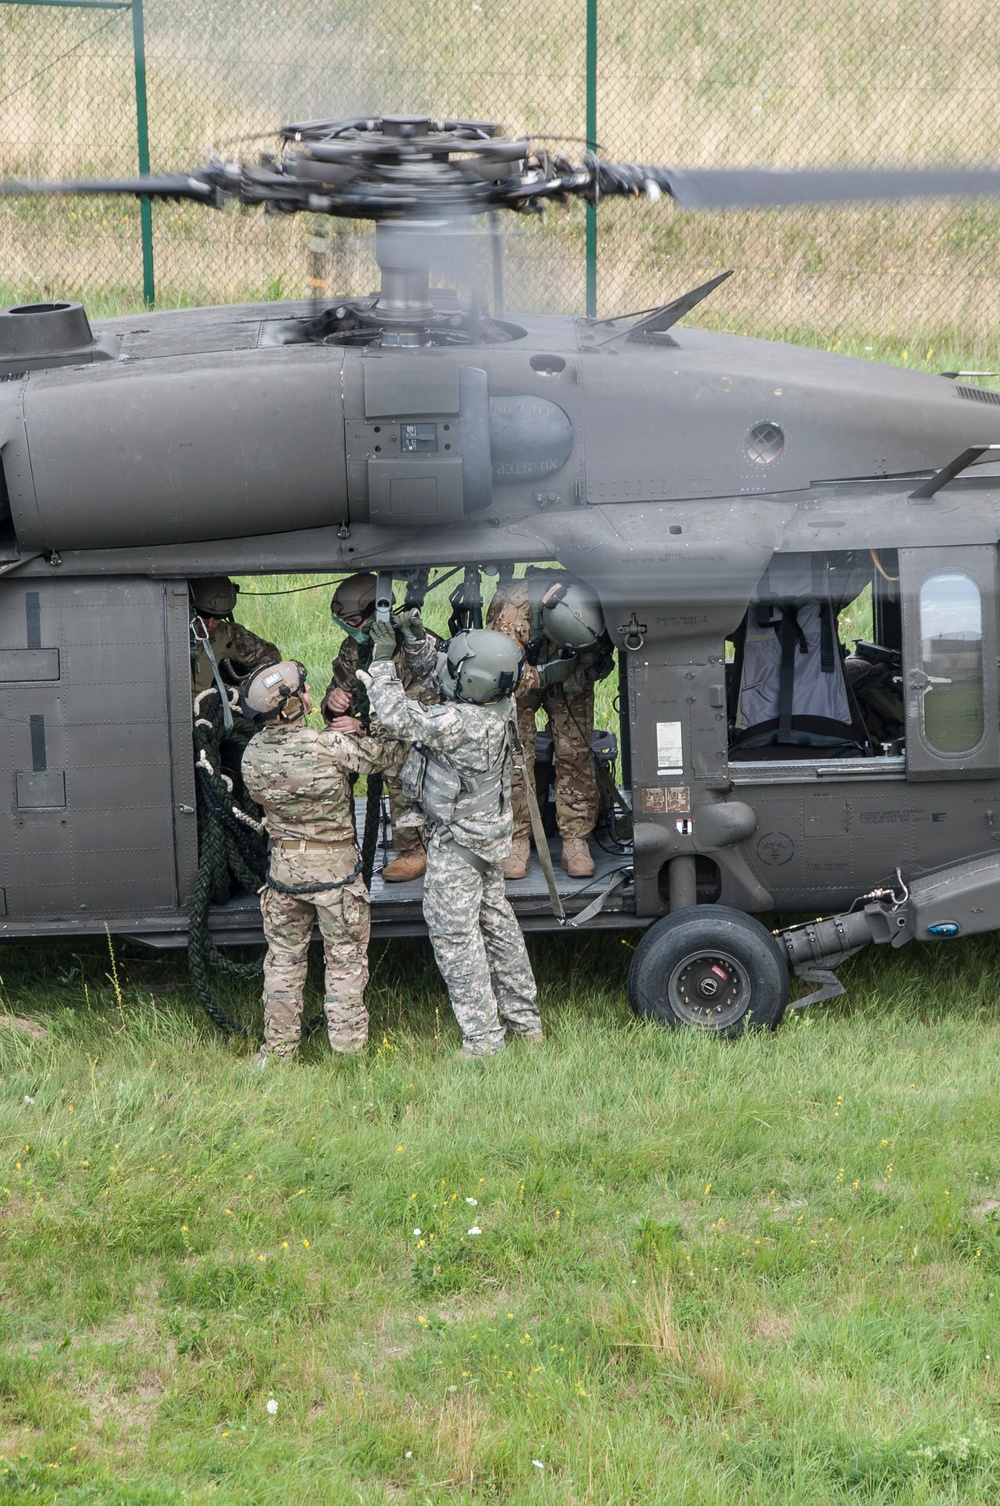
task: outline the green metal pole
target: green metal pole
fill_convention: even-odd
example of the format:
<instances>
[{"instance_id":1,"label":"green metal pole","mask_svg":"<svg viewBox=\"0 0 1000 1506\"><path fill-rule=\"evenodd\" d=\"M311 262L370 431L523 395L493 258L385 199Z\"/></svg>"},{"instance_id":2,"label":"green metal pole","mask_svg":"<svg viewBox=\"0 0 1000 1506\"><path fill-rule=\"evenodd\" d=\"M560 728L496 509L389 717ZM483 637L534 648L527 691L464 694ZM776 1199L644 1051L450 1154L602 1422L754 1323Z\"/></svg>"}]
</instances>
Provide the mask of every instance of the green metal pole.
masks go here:
<instances>
[{"instance_id":1,"label":"green metal pole","mask_svg":"<svg viewBox=\"0 0 1000 1506\"><path fill-rule=\"evenodd\" d=\"M597 151L597 56L598 0L587 0L586 41L586 134L588 151ZM596 205L588 203L586 207L586 312L589 317L597 317L597 228Z\"/></svg>"},{"instance_id":2,"label":"green metal pole","mask_svg":"<svg viewBox=\"0 0 1000 1506\"><path fill-rule=\"evenodd\" d=\"M140 174L146 175L150 171L149 154L143 4L143 0L131 0L132 18L137 126L138 164ZM143 270L143 294L147 308L153 308L155 298L152 234L151 203L149 196L140 196L140 206Z\"/></svg>"}]
</instances>

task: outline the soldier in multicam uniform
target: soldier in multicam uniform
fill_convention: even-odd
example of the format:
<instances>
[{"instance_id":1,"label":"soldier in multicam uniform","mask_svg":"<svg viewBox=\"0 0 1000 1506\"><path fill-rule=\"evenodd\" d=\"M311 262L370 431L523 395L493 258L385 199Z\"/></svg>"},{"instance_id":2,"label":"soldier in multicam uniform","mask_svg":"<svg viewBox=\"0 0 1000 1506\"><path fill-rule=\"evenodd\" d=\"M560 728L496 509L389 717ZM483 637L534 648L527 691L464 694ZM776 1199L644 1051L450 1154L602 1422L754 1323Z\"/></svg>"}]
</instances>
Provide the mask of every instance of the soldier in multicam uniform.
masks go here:
<instances>
[{"instance_id":1,"label":"soldier in multicam uniform","mask_svg":"<svg viewBox=\"0 0 1000 1506\"><path fill-rule=\"evenodd\" d=\"M226 684L233 685L259 667L281 661L281 655L276 646L234 621L232 615L240 587L228 577L208 577L190 582L192 687L193 698L215 685L227 706Z\"/></svg>"},{"instance_id":2,"label":"soldier in multicam uniform","mask_svg":"<svg viewBox=\"0 0 1000 1506\"><path fill-rule=\"evenodd\" d=\"M408 698L395 668L395 637L389 624L376 623L373 628L374 660L365 679L377 721L394 736L415 742L403 770L403 788L422 812L429 830L423 910L432 945L463 1035L461 1057L491 1056L503 1048L506 1030L534 1042L542 1041L542 1023L536 1004L536 986L521 932L505 895L501 864L510 851L512 824L510 785L513 693L521 670L521 653L505 636L482 629L457 633L439 659L437 674L447 703L425 707Z\"/></svg>"},{"instance_id":3,"label":"soldier in multicam uniform","mask_svg":"<svg viewBox=\"0 0 1000 1506\"><path fill-rule=\"evenodd\" d=\"M562 841L561 866L573 878L591 877L596 870L588 842L597 820L599 801L591 748L595 684L613 671L614 656L596 593L567 573L530 569L526 577L499 585L488 610L487 627L507 634L525 650L528 661L516 698L519 735L526 752L526 767L532 770L538 708L544 708L554 743L556 820ZM530 821L523 783L516 777L513 789L514 827L511 857L503 865L507 879L524 879L530 865Z\"/></svg>"},{"instance_id":4,"label":"soldier in multicam uniform","mask_svg":"<svg viewBox=\"0 0 1000 1506\"><path fill-rule=\"evenodd\" d=\"M299 1043L309 945L315 921L320 926L325 948L325 1010L331 1047L337 1054L361 1051L367 1042L368 1016L364 1001L370 921L369 895L360 871L352 825L350 776L398 768L406 750L393 741L348 730L343 717L321 732L307 727L305 720L312 708L304 667L293 660L257 670L245 683L241 702L244 714L262 727L246 749L242 771L250 795L262 805L271 848L268 879L261 891L261 910L268 951L264 966L264 1043L256 1061L293 1056Z\"/></svg>"},{"instance_id":5,"label":"soldier in multicam uniform","mask_svg":"<svg viewBox=\"0 0 1000 1506\"><path fill-rule=\"evenodd\" d=\"M330 604L334 621L346 632L332 666L332 676L320 708L326 721L346 716L357 722L358 729L368 730L370 711L367 694L357 670L367 670L372 660L371 628L375 619L377 576L372 573L359 573L340 582ZM394 661L406 695L427 705L440 702L440 693L428 678L442 642L424 628L417 612L415 626L411 625L412 613L403 612L395 617L397 631ZM382 868L383 881L404 882L420 878L425 873L426 855L418 828L398 825L407 807L397 778L391 775L385 782L389 799L393 846L398 856Z\"/></svg>"}]
</instances>

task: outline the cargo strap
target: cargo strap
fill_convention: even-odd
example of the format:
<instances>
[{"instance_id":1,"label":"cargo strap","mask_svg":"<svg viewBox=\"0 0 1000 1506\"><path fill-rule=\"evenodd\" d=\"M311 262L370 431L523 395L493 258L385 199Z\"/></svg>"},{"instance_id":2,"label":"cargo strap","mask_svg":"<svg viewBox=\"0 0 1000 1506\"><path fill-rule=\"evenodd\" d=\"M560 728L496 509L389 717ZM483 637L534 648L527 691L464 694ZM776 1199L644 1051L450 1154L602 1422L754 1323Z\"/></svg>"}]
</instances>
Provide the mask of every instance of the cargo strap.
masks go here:
<instances>
[{"instance_id":1,"label":"cargo strap","mask_svg":"<svg viewBox=\"0 0 1000 1506\"><path fill-rule=\"evenodd\" d=\"M448 845L466 862L483 877L492 866L491 862L455 839L450 830L446 830L439 839L441 845Z\"/></svg>"},{"instance_id":2,"label":"cargo strap","mask_svg":"<svg viewBox=\"0 0 1000 1506\"><path fill-rule=\"evenodd\" d=\"M632 868L624 868L614 871L604 888L598 895L585 909L568 921L568 927L577 928L585 924L592 919L601 911L608 900L617 890L625 885L632 878Z\"/></svg>"},{"instance_id":3,"label":"cargo strap","mask_svg":"<svg viewBox=\"0 0 1000 1506\"><path fill-rule=\"evenodd\" d=\"M516 730L516 721L512 721L516 751L514 762L523 782L531 825L539 858L546 881L553 913L562 925L566 923L566 914L557 886L550 852L539 809L533 778L527 768L523 746Z\"/></svg>"},{"instance_id":4,"label":"cargo strap","mask_svg":"<svg viewBox=\"0 0 1000 1506\"><path fill-rule=\"evenodd\" d=\"M795 648L802 654L807 654L808 646L803 632L798 622L797 607L792 604L782 605L780 621L775 627L781 647L778 744L791 743L792 720L794 699Z\"/></svg>"},{"instance_id":5,"label":"cargo strap","mask_svg":"<svg viewBox=\"0 0 1000 1506\"><path fill-rule=\"evenodd\" d=\"M210 664L217 689L221 700L224 726L226 732L231 732L234 724L228 696L204 621L196 612L191 618L191 632L195 643L203 649Z\"/></svg>"}]
</instances>

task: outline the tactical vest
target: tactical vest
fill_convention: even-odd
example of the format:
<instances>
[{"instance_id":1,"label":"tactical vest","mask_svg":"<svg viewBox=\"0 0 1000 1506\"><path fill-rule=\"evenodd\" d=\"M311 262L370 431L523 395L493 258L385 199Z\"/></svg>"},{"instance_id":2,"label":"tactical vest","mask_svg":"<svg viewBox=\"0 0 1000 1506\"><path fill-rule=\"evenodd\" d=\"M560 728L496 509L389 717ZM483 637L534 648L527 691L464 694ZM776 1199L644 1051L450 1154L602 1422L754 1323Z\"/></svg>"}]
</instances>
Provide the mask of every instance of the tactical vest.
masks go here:
<instances>
[{"instance_id":1,"label":"tactical vest","mask_svg":"<svg viewBox=\"0 0 1000 1506\"><path fill-rule=\"evenodd\" d=\"M501 754L494 767L475 777L461 775L445 755L427 748L419 741L413 744L400 770L400 783L405 798L431 820L443 826L501 813L510 801L513 729L510 712L510 700L497 703L496 709L504 716L506 734Z\"/></svg>"}]
</instances>

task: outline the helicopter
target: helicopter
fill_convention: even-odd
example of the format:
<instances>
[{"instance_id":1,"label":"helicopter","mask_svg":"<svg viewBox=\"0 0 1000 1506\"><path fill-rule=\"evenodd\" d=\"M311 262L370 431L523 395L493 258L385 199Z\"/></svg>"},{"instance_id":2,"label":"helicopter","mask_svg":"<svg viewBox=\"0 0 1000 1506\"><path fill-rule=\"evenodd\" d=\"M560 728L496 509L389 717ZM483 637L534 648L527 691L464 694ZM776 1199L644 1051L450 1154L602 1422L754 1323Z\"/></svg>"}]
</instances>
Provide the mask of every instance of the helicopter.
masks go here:
<instances>
[{"instance_id":1,"label":"helicopter","mask_svg":"<svg viewBox=\"0 0 1000 1506\"><path fill-rule=\"evenodd\" d=\"M678 326L728 273L639 313L610 318L512 315L431 287L430 270L451 238L477 217L536 212L574 196L671 198L683 209L1000 192L999 170L671 169L539 151L489 122L388 116L288 124L278 149L253 165L216 159L189 174L57 183L5 182L0 193L117 193L374 221L381 289L372 295L158 312L90 322L79 303L30 304L0 311L0 679L5 691L0 936L10 941L107 933L161 947L186 944L196 895L212 949L261 940L252 875L227 900L200 884L201 790L191 707L188 582L200 576L373 571L419 605L433 568L464 572L457 608L473 621L481 572L552 560L597 590L620 666L621 802L630 806L631 841L614 828L592 885L562 879L550 914L538 866L511 899L526 930L572 925L642 928L627 980L633 1010L664 1023L732 1036L844 991L835 969L864 945L946 940L1000 927L1000 706L997 553L1000 530L1000 395L972 373L918 374L836 355ZM372 879L374 936L421 934L419 882L387 887ZM841 643L843 609L870 599L871 639ZM826 917L770 929L773 913ZM814 986L789 1006L790 973Z\"/></svg>"}]
</instances>

